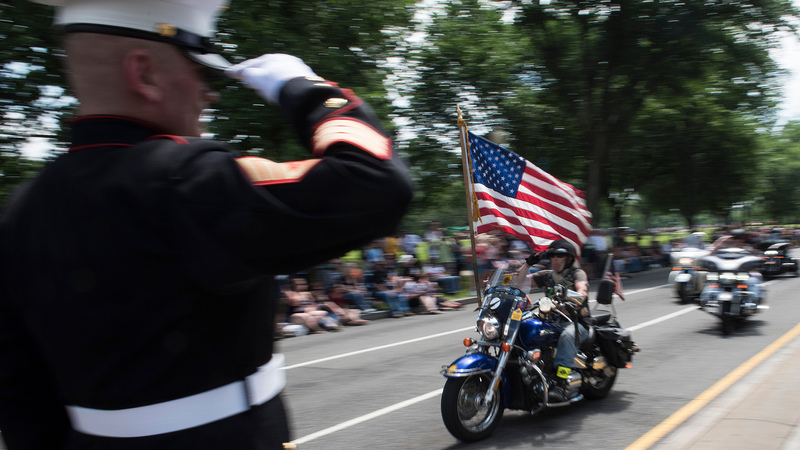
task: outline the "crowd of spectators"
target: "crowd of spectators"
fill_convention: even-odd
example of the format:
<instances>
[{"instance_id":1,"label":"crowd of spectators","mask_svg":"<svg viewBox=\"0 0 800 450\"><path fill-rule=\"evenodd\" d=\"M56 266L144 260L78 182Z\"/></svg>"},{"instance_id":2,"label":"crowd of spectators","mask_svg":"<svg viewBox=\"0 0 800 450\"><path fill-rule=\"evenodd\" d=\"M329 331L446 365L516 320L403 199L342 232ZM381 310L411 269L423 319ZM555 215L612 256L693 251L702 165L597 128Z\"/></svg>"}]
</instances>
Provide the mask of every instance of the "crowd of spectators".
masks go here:
<instances>
[{"instance_id":1,"label":"crowd of spectators","mask_svg":"<svg viewBox=\"0 0 800 450\"><path fill-rule=\"evenodd\" d=\"M387 310L392 317L399 318L417 313L434 314L462 307L461 303L444 299L443 294L456 294L462 290L461 273L465 268L464 234L443 230L437 222L431 222L422 236L406 232L376 240L359 250L304 272L281 277L283 311L278 317L279 336L318 333L341 329L343 325L364 325L370 322L361 318L361 314Z\"/></svg>"},{"instance_id":2,"label":"crowd of spectators","mask_svg":"<svg viewBox=\"0 0 800 450\"><path fill-rule=\"evenodd\" d=\"M473 258L477 259L479 279L499 261L524 259L532 251L525 242L500 232L476 235L474 256L468 231L443 229L437 222L431 222L422 235L405 232L375 240L363 248L305 272L282 277L283 313L278 316L278 329L286 335L327 332L345 326L369 324L360 315L384 310L396 318L417 314L435 314L461 307L461 303L445 300L444 294L454 295L460 293L474 295L476 288L472 265ZM591 280L602 278L606 269L612 267L625 278L639 272L670 265L670 253L685 244L678 238L669 240L655 234L641 234L622 229L594 229L582 249L580 264ZM749 235L754 241L780 238L793 239L799 237L797 231L782 230L782 238L772 229L761 232L754 230Z\"/></svg>"}]
</instances>

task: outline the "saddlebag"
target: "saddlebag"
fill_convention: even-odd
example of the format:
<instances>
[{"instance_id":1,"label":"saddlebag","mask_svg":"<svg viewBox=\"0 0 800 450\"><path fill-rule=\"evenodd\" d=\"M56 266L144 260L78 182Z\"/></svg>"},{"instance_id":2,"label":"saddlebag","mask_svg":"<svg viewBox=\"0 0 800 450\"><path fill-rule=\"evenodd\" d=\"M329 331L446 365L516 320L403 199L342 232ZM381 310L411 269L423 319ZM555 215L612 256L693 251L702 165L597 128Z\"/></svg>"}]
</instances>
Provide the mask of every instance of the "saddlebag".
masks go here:
<instances>
[{"instance_id":1,"label":"saddlebag","mask_svg":"<svg viewBox=\"0 0 800 450\"><path fill-rule=\"evenodd\" d=\"M632 340L630 331L621 327L602 326L595 329L597 343L610 365L619 368L624 368L631 361L633 352L634 344Z\"/></svg>"}]
</instances>

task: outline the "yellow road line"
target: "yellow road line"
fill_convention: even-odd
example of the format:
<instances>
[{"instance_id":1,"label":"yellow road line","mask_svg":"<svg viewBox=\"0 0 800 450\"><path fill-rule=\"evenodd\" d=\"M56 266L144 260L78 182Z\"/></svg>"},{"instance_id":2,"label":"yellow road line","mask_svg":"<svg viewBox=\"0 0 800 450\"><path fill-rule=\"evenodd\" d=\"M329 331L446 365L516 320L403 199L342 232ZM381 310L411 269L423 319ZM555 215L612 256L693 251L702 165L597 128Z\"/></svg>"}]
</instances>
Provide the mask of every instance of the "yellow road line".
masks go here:
<instances>
[{"instance_id":1,"label":"yellow road line","mask_svg":"<svg viewBox=\"0 0 800 450\"><path fill-rule=\"evenodd\" d=\"M652 429L626 448L626 450L644 450L649 448L678 426L713 400L719 395L765 360L790 342L800 334L800 323L792 329L761 351L742 364L697 397Z\"/></svg>"}]
</instances>

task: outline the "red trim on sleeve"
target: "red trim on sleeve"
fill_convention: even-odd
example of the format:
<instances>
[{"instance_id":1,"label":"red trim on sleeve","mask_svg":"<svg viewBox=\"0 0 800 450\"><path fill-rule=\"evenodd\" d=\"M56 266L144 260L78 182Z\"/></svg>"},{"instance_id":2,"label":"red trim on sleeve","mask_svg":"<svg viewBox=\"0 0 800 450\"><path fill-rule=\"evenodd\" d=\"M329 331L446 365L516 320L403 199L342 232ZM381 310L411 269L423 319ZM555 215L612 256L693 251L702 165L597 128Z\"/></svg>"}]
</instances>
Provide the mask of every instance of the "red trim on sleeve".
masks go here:
<instances>
[{"instance_id":1,"label":"red trim on sleeve","mask_svg":"<svg viewBox=\"0 0 800 450\"><path fill-rule=\"evenodd\" d=\"M277 163L270 160L258 157L242 157L236 159L242 171L253 185L265 185L282 184L298 182L304 178L307 173L322 160L314 159L281 163Z\"/></svg>"},{"instance_id":2,"label":"red trim on sleeve","mask_svg":"<svg viewBox=\"0 0 800 450\"><path fill-rule=\"evenodd\" d=\"M336 117L319 123L315 128L311 139L313 155L318 157L324 154L332 145L342 142L355 146L370 154L382 160L391 159L392 153L392 145L390 139L365 122L357 119L346 117Z\"/></svg>"},{"instance_id":3,"label":"red trim on sleeve","mask_svg":"<svg viewBox=\"0 0 800 450\"><path fill-rule=\"evenodd\" d=\"M114 146L119 147L130 147L134 146L130 144L114 143L103 143L99 144L94 144L82 146L72 147L67 150L70 152L87 149L91 148L102 147Z\"/></svg>"},{"instance_id":4,"label":"red trim on sleeve","mask_svg":"<svg viewBox=\"0 0 800 450\"><path fill-rule=\"evenodd\" d=\"M189 141L182 137L181 136L164 134L159 134L161 135L156 135L152 136L147 139L148 141L152 140L161 139L170 139L179 144L189 144Z\"/></svg>"}]
</instances>

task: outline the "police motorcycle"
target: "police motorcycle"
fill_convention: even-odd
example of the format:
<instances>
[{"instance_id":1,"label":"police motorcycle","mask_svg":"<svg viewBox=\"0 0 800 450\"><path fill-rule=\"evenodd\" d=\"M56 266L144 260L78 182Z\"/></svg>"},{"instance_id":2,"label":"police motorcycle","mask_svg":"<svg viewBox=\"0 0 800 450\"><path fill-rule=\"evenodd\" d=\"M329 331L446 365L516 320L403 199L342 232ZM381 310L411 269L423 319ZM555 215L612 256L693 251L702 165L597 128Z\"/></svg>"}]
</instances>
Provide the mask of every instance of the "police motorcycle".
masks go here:
<instances>
[{"instance_id":1,"label":"police motorcycle","mask_svg":"<svg viewBox=\"0 0 800 450\"><path fill-rule=\"evenodd\" d=\"M670 257L673 267L668 277L668 284L673 287L675 293L682 303L688 303L694 301L701 293L705 286L706 271L702 270L699 264L700 258L709 255L710 251L703 242L706 233L700 232L696 232L686 237L686 246L678 251L670 253Z\"/></svg>"},{"instance_id":2,"label":"police motorcycle","mask_svg":"<svg viewBox=\"0 0 800 450\"><path fill-rule=\"evenodd\" d=\"M476 325L479 339L465 338L466 354L443 368L441 372L446 379L441 399L441 412L444 424L453 436L463 441L476 441L488 437L498 425L506 408L537 413L547 408L568 406L585 398L598 399L607 395L615 381L618 369L628 367L637 348L631 339L630 331L620 328L612 302L614 285L612 280L601 280L596 306L589 317L579 319L577 310L568 315L561 311L560 305L569 305L568 297L580 299L580 294L558 285L540 299L531 301L526 294L530 285L530 277L525 277L516 285L517 274L507 262L495 271L483 293ZM577 326L574 320L583 320L589 331L589 338L581 344L567 382L568 400L555 400L550 394L556 385L556 375L553 363L562 323L567 322Z\"/></svg>"},{"instance_id":3,"label":"police motorcycle","mask_svg":"<svg viewBox=\"0 0 800 450\"><path fill-rule=\"evenodd\" d=\"M797 261L789 256L789 251L791 248L791 243L787 242L778 242L770 245L764 252L762 257L763 263L761 270L762 275L768 279L786 273L791 273L795 277L799 276Z\"/></svg>"},{"instance_id":4,"label":"police motorcycle","mask_svg":"<svg viewBox=\"0 0 800 450\"><path fill-rule=\"evenodd\" d=\"M762 258L751 254L747 249L736 247L718 249L714 254L701 258L701 265L709 272L706 278L706 285L700 297L700 307L705 311L720 318L722 322L722 330L724 334L730 334L735 328L736 322L747 318L765 307L762 305L765 289L761 284L762 279L759 271L762 265Z\"/></svg>"}]
</instances>

